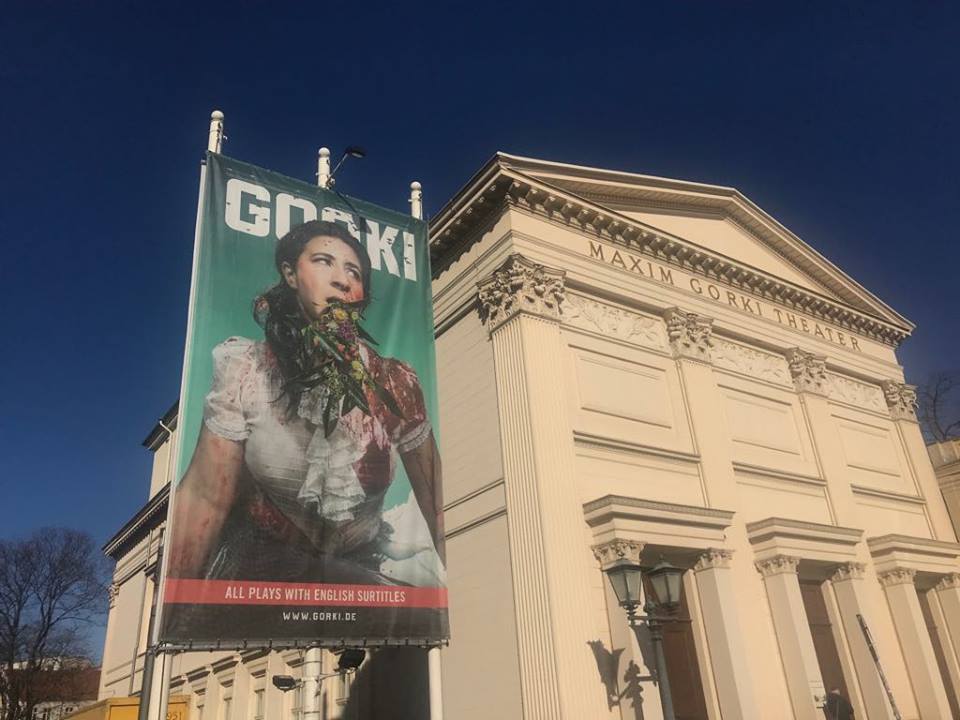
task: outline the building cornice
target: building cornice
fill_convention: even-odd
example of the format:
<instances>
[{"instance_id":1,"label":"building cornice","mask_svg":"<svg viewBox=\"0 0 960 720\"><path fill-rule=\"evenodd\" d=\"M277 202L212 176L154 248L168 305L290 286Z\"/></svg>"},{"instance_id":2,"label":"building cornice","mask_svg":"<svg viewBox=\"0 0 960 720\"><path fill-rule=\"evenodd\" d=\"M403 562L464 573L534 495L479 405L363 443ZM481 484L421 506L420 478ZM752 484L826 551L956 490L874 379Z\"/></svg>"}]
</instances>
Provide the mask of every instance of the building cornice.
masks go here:
<instances>
[{"instance_id":1,"label":"building cornice","mask_svg":"<svg viewBox=\"0 0 960 720\"><path fill-rule=\"evenodd\" d=\"M170 432L176 429L178 418L179 401L176 401L158 421L141 444L148 449L155 452L168 439Z\"/></svg>"},{"instance_id":2,"label":"building cornice","mask_svg":"<svg viewBox=\"0 0 960 720\"><path fill-rule=\"evenodd\" d=\"M143 539L149 532L159 526L166 517L170 487L169 483L157 492L103 547L104 554L116 561L123 556L131 546Z\"/></svg>"},{"instance_id":3,"label":"building cornice","mask_svg":"<svg viewBox=\"0 0 960 720\"><path fill-rule=\"evenodd\" d=\"M630 252L648 257L817 318L891 346L896 346L909 335L914 325L877 301L887 318L853 307L850 302L864 303L850 293L842 301L800 286L656 228L561 188L529 177L506 166L498 154L438 214L430 224L433 267L440 269L448 266L446 253L459 245L462 238L491 213L513 207L627 248ZM837 273L860 292L869 294L836 269ZM819 263L830 263L818 255Z\"/></svg>"}]
</instances>

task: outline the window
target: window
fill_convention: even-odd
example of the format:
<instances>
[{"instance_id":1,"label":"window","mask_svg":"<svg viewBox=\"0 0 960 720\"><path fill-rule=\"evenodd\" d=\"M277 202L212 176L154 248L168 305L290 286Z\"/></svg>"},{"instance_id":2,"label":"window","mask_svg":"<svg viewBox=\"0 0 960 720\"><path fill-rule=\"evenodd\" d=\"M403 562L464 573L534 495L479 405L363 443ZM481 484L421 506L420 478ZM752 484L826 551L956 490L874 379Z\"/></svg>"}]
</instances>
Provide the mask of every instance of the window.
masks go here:
<instances>
[{"instance_id":1,"label":"window","mask_svg":"<svg viewBox=\"0 0 960 720\"><path fill-rule=\"evenodd\" d=\"M261 687L254 690L253 716L253 720L264 720L265 712L265 688Z\"/></svg>"}]
</instances>

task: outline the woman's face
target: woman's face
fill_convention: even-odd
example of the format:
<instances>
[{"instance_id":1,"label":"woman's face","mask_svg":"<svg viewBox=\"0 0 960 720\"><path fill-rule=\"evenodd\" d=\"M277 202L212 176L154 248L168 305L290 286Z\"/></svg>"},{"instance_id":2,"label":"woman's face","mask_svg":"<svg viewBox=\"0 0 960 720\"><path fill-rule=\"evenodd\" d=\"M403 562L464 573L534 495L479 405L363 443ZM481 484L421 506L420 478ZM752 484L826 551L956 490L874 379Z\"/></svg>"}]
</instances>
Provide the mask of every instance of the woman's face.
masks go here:
<instances>
[{"instance_id":1,"label":"woman's face","mask_svg":"<svg viewBox=\"0 0 960 720\"><path fill-rule=\"evenodd\" d=\"M308 318L316 320L332 299L348 303L357 302L364 298L364 289L362 283L362 268L355 250L339 238L327 236L319 236L313 238L305 245L294 266L284 262L281 267L285 281L297 294L302 308Z\"/></svg>"}]
</instances>

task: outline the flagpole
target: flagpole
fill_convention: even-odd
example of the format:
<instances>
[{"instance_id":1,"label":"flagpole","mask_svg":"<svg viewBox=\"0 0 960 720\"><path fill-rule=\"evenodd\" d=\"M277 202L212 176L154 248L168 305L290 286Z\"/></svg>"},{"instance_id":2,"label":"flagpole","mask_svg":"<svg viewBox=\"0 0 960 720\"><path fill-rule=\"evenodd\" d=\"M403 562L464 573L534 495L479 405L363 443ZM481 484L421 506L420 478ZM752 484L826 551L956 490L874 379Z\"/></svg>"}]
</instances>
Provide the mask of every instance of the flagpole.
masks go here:
<instances>
[{"instance_id":1,"label":"flagpole","mask_svg":"<svg viewBox=\"0 0 960 720\"><path fill-rule=\"evenodd\" d=\"M441 651L439 646L429 648L427 653L428 667L430 720L443 720ZM419 182L413 181L410 186L410 195L411 215L417 219L423 220L422 186ZM426 245L425 252L429 252L429 238ZM425 279L429 282L429 278Z\"/></svg>"},{"instance_id":2,"label":"flagpole","mask_svg":"<svg viewBox=\"0 0 960 720\"><path fill-rule=\"evenodd\" d=\"M148 652L155 653L153 677L149 683L144 682L147 698L141 695L140 702L147 704L147 720L166 720L168 710L173 654L161 645L159 640L163 599L163 586L166 576L167 554L161 551L158 556L155 579L157 592L155 624L149 638ZM205 199L204 195L206 172L206 166L204 162L201 166L198 199L198 209L196 221L187 328L179 399L183 400L186 374L186 361L190 347L191 330L197 267L199 238ZM207 148L208 152L221 153L224 138L224 113L215 109L211 114ZM171 445L168 456L167 483L170 487L168 501L167 528L174 501L176 464L178 459L177 440L171 431L168 441ZM160 668L155 668L158 660Z\"/></svg>"}]
</instances>

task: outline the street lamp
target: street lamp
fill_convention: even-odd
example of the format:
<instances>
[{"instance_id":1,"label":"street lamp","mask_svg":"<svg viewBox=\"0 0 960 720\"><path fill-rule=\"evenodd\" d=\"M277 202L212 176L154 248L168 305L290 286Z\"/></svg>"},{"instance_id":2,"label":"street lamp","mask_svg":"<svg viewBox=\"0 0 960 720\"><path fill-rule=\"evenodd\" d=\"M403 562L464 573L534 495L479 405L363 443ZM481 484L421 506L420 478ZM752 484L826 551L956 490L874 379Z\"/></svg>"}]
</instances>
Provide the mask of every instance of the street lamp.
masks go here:
<instances>
[{"instance_id":1,"label":"street lamp","mask_svg":"<svg viewBox=\"0 0 960 720\"><path fill-rule=\"evenodd\" d=\"M331 172L327 181L328 187L332 188L335 182L335 175L348 157L359 159L365 158L366 154L365 149L359 146L353 145L349 145L344 151L340 159Z\"/></svg>"},{"instance_id":2,"label":"street lamp","mask_svg":"<svg viewBox=\"0 0 960 720\"><path fill-rule=\"evenodd\" d=\"M640 644L639 619L646 623L654 649L658 684L664 720L675 720L670 689L662 643L662 623L671 619L659 613L672 611L679 606L683 570L663 560L646 573L652 590L643 608L646 614L642 616L637 615L641 595L643 571L641 566L625 555L604 569L610 581L619 603L627 612L628 622Z\"/></svg>"}]
</instances>

